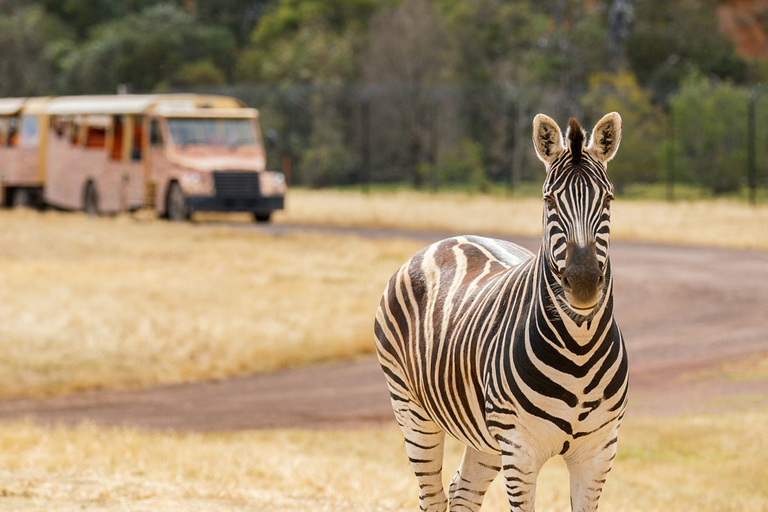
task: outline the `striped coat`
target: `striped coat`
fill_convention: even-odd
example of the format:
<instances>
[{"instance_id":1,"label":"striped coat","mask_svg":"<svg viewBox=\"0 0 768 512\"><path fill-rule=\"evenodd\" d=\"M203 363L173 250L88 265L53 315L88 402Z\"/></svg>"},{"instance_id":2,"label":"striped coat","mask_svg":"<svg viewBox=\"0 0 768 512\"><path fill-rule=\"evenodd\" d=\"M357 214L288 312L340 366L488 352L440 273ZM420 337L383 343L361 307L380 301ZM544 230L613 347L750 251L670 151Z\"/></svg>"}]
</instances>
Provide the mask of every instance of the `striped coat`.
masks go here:
<instances>
[{"instance_id":1,"label":"striped coat","mask_svg":"<svg viewBox=\"0 0 768 512\"><path fill-rule=\"evenodd\" d=\"M555 122L541 114L534 120L534 144L538 155L547 167L544 195L542 247L537 255L512 243L474 236L455 237L430 245L411 258L389 281L376 316L375 329L378 356L389 387L395 416L404 433L408 455L419 483L420 509L432 511L457 510L478 510L487 487L501 469L504 473L510 506L513 511L533 511L536 478L542 465L552 456L563 455L571 475L571 496L573 511L594 511L616 452L617 432L624 412L628 382L627 359L621 334L613 316L612 275L608 256L612 191L604 166L615 154L621 135L621 119L615 112L604 117L594 128L589 145L585 144L586 135L575 120L571 120L564 140ZM446 497L441 480L443 444L445 432L466 444L465 456Z\"/></svg>"}]
</instances>

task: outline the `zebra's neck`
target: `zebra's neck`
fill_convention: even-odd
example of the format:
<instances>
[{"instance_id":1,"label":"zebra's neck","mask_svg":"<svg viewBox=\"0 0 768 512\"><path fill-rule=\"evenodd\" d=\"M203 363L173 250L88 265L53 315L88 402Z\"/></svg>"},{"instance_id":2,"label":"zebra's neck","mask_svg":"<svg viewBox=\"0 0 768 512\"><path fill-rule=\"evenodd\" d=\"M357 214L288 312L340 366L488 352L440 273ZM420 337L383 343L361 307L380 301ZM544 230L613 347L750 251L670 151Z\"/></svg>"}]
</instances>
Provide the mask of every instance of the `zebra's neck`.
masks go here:
<instances>
[{"instance_id":1,"label":"zebra's neck","mask_svg":"<svg viewBox=\"0 0 768 512\"><path fill-rule=\"evenodd\" d=\"M594 346L610 326L613 318L612 277L609 258L607 259L605 272L606 284L596 306L585 315L573 309L567 301L558 277L551 268L543 255L543 251L539 251L537 265L537 277L534 283L537 293L533 306L536 310L534 316L540 320L546 320L551 326L558 339L567 347L577 352L581 352Z\"/></svg>"}]
</instances>

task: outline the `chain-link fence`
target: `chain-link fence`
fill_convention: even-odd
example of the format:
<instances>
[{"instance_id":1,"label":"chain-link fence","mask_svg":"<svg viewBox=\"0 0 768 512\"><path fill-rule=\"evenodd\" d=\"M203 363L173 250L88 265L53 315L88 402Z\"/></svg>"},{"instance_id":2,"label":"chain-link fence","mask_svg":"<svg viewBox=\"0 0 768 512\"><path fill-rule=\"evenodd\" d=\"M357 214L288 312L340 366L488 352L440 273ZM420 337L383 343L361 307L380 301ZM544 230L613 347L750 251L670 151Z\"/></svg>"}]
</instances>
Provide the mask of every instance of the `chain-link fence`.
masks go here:
<instances>
[{"instance_id":1,"label":"chain-link fence","mask_svg":"<svg viewBox=\"0 0 768 512\"><path fill-rule=\"evenodd\" d=\"M623 147L608 169L617 188L624 189L635 184L657 184L672 199L678 186L697 187L711 194L743 194L754 198L755 190L765 186L768 162L768 98L758 101L763 90L713 83L703 79L659 100L637 85L611 81L596 85L586 92L540 87L517 88L498 85L433 87L412 85L269 86L255 85L205 91L235 96L261 111L261 125L267 142L269 167L286 171L293 185L317 187L400 183L432 190L449 187L463 187L481 191L496 186L515 188L526 182L541 183L542 170L531 145L531 122L536 113L545 112L564 126L569 117L576 117L586 127L591 127L603 114L616 109L624 119Z\"/></svg>"}]
</instances>

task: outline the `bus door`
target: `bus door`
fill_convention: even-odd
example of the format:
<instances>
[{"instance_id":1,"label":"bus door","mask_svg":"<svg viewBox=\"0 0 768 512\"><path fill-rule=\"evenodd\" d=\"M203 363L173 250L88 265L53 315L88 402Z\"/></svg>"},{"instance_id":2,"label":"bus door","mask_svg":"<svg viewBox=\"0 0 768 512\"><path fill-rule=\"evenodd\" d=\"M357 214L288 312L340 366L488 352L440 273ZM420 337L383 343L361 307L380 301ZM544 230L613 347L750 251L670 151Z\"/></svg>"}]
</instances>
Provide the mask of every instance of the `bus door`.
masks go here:
<instances>
[{"instance_id":1,"label":"bus door","mask_svg":"<svg viewBox=\"0 0 768 512\"><path fill-rule=\"evenodd\" d=\"M143 131L143 116L133 114L113 115L111 144L109 155L109 176L107 180L115 196L117 210L122 211L134 210L144 206L145 184L144 168L145 154Z\"/></svg>"},{"instance_id":2,"label":"bus door","mask_svg":"<svg viewBox=\"0 0 768 512\"><path fill-rule=\"evenodd\" d=\"M13 186L18 181L16 176L18 167L17 162L18 133L19 117L17 112L12 114L0 116L0 185L1 183L0 192L2 195L0 202L3 206L11 206L14 201L14 190Z\"/></svg>"},{"instance_id":3,"label":"bus door","mask_svg":"<svg viewBox=\"0 0 768 512\"><path fill-rule=\"evenodd\" d=\"M167 186L167 182L169 174L169 166L165 152L165 138L161 118L157 116L151 116L147 125L149 130L148 138L148 147L146 153L148 159L147 172L146 202L148 207L163 210L165 201L162 195Z\"/></svg>"}]
</instances>

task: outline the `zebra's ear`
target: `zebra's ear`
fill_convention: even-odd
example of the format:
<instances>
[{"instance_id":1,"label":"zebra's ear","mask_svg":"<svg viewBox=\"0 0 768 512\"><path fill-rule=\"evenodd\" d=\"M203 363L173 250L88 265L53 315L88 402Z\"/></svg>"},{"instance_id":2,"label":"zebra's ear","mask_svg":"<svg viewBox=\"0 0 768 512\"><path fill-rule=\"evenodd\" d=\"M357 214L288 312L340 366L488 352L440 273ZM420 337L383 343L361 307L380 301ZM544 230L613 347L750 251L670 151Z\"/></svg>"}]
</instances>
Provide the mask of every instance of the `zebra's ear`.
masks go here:
<instances>
[{"instance_id":1,"label":"zebra's ear","mask_svg":"<svg viewBox=\"0 0 768 512\"><path fill-rule=\"evenodd\" d=\"M560 130L554 120L543 114L537 114L533 121L533 142L538 158L546 164L551 164L563 149L565 149Z\"/></svg>"},{"instance_id":2,"label":"zebra's ear","mask_svg":"<svg viewBox=\"0 0 768 512\"><path fill-rule=\"evenodd\" d=\"M603 164L609 161L614 157L619 147L622 133L622 121L620 115L615 111L604 116L595 126L593 130L588 148Z\"/></svg>"}]
</instances>

